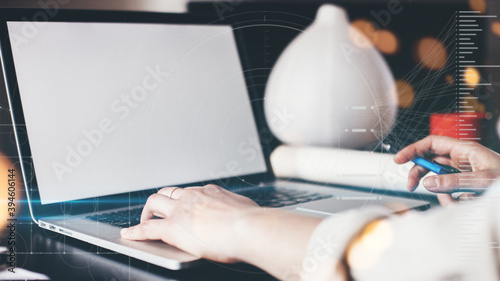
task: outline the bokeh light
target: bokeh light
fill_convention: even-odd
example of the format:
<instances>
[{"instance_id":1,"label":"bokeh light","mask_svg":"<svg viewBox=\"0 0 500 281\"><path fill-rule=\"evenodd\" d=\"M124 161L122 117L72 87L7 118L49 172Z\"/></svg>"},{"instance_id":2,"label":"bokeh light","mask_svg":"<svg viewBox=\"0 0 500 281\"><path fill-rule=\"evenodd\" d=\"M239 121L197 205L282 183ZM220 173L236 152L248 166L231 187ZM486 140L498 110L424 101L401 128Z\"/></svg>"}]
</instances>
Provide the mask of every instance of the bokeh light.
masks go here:
<instances>
[{"instance_id":1,"label":"bokeh light","mask_svg":"<svg viewBox=\"0 0 500 281\"><path fill-rule=\"evenodd\" d=\"M452 75L448 74L445 78L447 83L450 85L454 85L455 83L455 81Z\"/></svg>"},{"instance_id":2,"label":"bokeh light","mask_svg":"<svg viewBox=\"0 0 500 281\"><path fill-rule=\"evenodd\" d=\"M467 67L463 73L464 76L462 76L464 80L465 84L466 84L471 87L475 88L479 82L480 80L480 74L478 70L476 68L472 67Z\"/></svg>"},{"instance_id":3,"label":"bokeh light","mask_svg":"<svg viewBox=\"0 0 500 281\"><path fill-rule=\"evenodd\" d=\"M500 36L500 22L498 21L493 21L491 24L491 29L494 34L498 36Z\"/></svg>"},{"instance_id":4,"label":"bokeh light","mask_svg":"<svg viewBox=\"0 0 500 281\"><path fill-rule=\"evenodd\" d=\"M365 48L375 46L384 54L391 55L397 53L400 47L399 39L397 37L394 33L388 30L377 30L376 26L371 21L364 19L358 19L351 22L351 27L359 31L364 35L365 35L368 41L361 38L352 37L354 44L361 48Z\"/></svg>"},{"instance_id":5,"label":"bokeh light","mask_svg":"<svg viewBox=\"0 0 500 281\"><path fill-rule=\"evenodd\" d=\"M476 11L480 11L481 13L485 13L487 7L486 5L486 1L484 0L469 0L469 3L471 10Z\"/></svg>"},{"instance_id":6,"label":"bokeh light","mask_svg":"<svg viewBox=\"0 0 500 281\"><path fill-rule=\"evenodd\" d=\"M395 34L392 32L388 30L382 30L378 32L377 40L375 44L380 51L385 54L395 54L399 49L399 41Z\"/></svg>"},{"instance_id":7,"label":"bokeh light","mask_svg":"<svg viewBox=\"0 0 500 281\"><path fill-rule=\"evenodd\" d=\"M415 98L415 94L414 89L410 83L404 80L400 80L402 79L396 81L396 85L398 96L398 105L400 108L404 108L406 109L410 107L413 103Z\"/></svg>"},{"instance_id":8,"label":"bokeh light","mask_svg":"<svg viewBox=\"0 0 500 281\"><path fill-rule=\"evenodd\" d=\"M363 34L369 39L372 44L375 44L377 40L378 34L376 27L374 26L372 22L365 19L357 19L351 23L351 26L355 28Z\"/></svg>"},{"instance_id":9,"label":"bokeh light","mask_svg":"<svg viewBox=\"0 0 500 281\"><path fill-rule=\"evenodd\" d=\"M359 270L371 269L379 260L381 256L381 254L391 246L394 240L394 231L390 223L385 220L379 220L369 224L362 232L359 236L354 239L346 251L346 256L347 262L352 269Z\"/></svg>"},{"instance_id":10,"label":"bokeh light","mask_svg":"<svg viewBox=\"0 0 500 281\"><path fill-rule=\"evenodd\" d=\"M442 69L445 65L447 61L448 57L448 53L443 43L436 39L431 37L426 37L419 40L415 46L414 54L416 61L426 68L433 70L437 70Z\"/></svg>"},{"instance_id":11,"label":"bokeh light","mask_svg":"<svg viewBox=\"0 0 500 281\"><path fill-rule=\"evenodd\" d=\"M478 106L477 107L476 112L481 113L486 113L486 108L485 104L484 104L480 102L478 102Z\"/></svg>"}]
</instances>

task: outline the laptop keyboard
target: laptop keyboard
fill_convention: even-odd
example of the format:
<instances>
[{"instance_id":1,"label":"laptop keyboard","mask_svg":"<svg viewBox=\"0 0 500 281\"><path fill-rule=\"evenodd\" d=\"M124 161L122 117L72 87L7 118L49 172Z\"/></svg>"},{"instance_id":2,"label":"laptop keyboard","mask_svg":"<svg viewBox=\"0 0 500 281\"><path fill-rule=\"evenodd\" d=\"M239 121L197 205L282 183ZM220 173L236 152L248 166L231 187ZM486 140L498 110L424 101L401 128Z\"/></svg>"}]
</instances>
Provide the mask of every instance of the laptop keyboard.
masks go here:
<instances>
[{"instance_id":1,"label":"laptop keyboard","mask_svg":"<svg viewBox=\"0 0 500 281\"><path fill-rule=\"evenodd\" d=\"M238 194L248 197L257 203L260 207L282 207L314 201L333 197L332 195L326 194L322 194L309 192L301 190L289 189L281 188L277 189L273 187L266 188L261 188L253 190L238 192Z\"/></svg>"},{"instance_id":2,"label":"laptop keyboard","mask_svg":"<svg viewBox=\"0 0 500 281\"><path fill-rule=\"evenodd\" d=\"M88 216L86 217L89 219L112 225L118 227L123 228L133 226L139 224L142 210L142 205L140 207L118 211Z\"/></svg>"},{"instance_id":3,"label":"laptop keyboard","mask_svg":"<svg viewBox=\"0 0 500 281\"><path fill-rule=\"evenodd\" d=\"M261 188L253 190L247 190L238 192L238 194L248 197L257 203L260 207L282 207L309 202L333 197L332 195L326 194L322 194L298 190L281 188L277 189L273 187L269 187L267 188ZM106 213L87 216L88 219L108 224L122 228L128 227L139 224L142 210L142 205L141 207Z\"/></svg>"}]
</instances>

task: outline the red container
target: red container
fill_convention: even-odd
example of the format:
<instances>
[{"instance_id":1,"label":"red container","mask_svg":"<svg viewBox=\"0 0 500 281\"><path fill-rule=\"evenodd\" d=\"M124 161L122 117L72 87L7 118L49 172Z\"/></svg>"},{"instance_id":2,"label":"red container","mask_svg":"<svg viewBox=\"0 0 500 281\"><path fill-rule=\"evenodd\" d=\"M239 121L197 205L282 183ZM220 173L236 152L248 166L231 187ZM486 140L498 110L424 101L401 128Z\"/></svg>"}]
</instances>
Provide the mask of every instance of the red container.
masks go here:
<instances>
[{"instance_id":1,"label":"red container","mask_svg":"<svg viewBox=\"0 0 500 281\"><path fill-rule=\"evenodd\" d=\"M458 139L480 142L481 138L481 134L482 120L486 117L481 113L450 113L446 114L434 113L430 115L430 135L439 135L451 137Z\"/></svg>"}]
</instances>

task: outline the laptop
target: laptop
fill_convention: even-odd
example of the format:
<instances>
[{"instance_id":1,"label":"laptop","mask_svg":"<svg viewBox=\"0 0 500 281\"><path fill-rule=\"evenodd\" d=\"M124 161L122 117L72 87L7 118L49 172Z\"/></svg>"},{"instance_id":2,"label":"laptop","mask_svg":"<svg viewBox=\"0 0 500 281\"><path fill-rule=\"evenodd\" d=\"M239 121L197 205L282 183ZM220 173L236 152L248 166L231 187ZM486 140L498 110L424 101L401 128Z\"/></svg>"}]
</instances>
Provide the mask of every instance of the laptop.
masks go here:
<instances>
[{"instance_id":1,"label":"laptop","mask_svg":"<svg viewBox=\"0 0 500 281\"><path fill-rule=\"evenodd\" d=\"M187 268L204 262L197 257L159 241L130 241L120 238L119 229L138 223L142 207L149 196L165 186L183 187L213 183L251 198L264 207L282 208L309 215L327 217L348 209L397 202L405 204L401 209L427 207L429 202L356 191L351 189L275 178L270 165L269 132L264 121L262 102L252 90L251 80L244 75L245 54L239 31L226 24L211 23L195 15L134 12L4 9L1 13L1 54L15 134L32 219L40 227L68 236L172 270Z\"/></svg>"}]
</instances>

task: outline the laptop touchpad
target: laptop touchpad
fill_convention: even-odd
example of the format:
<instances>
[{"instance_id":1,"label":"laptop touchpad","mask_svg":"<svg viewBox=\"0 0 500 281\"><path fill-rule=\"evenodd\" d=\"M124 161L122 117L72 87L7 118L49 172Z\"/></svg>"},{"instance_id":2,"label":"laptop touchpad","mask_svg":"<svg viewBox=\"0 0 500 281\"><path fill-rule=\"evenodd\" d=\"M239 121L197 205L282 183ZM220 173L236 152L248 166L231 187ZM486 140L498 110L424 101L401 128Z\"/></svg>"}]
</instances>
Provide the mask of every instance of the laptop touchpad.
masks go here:
<instances>
[{"instance_id":1,"label":"laptop touchpad","mask_svg":"<svg viewBox=\"0 0 500 281\"><path fill-rule=\"evenodd\" d=\"M374 195L372 196L344 196L323 200L310 202L296 206L295 209L301 213L316 216L324 217L336 214L349 209L358 208L366 208L371 206L380 205L390 206L393 211L402 211L415 206L408 206L413 204L406 204L402 201L397 202L393 199Z\"/></svg>"}]
</instances>

